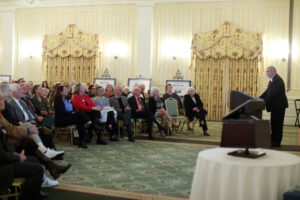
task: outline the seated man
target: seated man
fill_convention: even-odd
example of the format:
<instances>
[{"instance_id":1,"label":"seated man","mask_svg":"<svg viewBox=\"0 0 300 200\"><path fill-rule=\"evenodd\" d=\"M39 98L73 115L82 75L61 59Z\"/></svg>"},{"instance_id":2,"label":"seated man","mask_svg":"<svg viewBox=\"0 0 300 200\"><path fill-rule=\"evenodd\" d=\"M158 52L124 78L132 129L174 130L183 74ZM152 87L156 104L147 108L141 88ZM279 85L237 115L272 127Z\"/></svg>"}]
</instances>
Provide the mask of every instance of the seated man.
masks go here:
<instances>
[{"instance_id":1,"label":"seated man","mask_svg":"<svg viewBox=\"0 0 300 200\"><path fill-rule=\"evenodd\" d=\"M32 113L28 107L21 99L22 95L23 95L22 90L20 86L16 84L11 84L10 88L12 92L12 97L8 102L10 109L7 113L11 114L9 118L13 118L15 122L23 126L25 126L29 128L34 125L35 126L39 127L39 131L40 135L42 135L43 142L40 141L40 137L35 136L34 138L32 134L32 137L38 145L39 146L39 150L47 154L52 158L64 153L63 151L59 152L54 151L50 149L53 148L54 148L53 140L50 134L46 131L44 127L40 127L38 123L38 118ZM44 145L49 148L51 148L49 149L44 147Z\"/></svg>"},{"instance_id":2,"label":"seated man","mask_svg":"<svg viewBox=\"0 0 300 200\"><path fill-rule=\"evenodd\" d=\"M41 125L43 127L45 127L45 131L49 132L50 133L53 131L52 128L54 117L51 113L46 113L48 114L43 113L34 103L30 97L30 96L28 93L28 85L25 83L21 84L20 85L22 94L21 98L27 105L31 112L32 113L35 115L37 123Z\"/></svg>"},{"instance_id":3,"label":"seated man","mask_svg":"<svg viewBox=\"0 0 300 200\"><path fill-rule=\"evenodd\" d=\"M28 200L40 200L40 190L44 171L42 167L39 163L31 162L24 162L28 159L29 160L33 159L29 157L27 158L24 154L24 150L20 153L15 153L12 151L8 142L5 130L0 129L0 181L1 179L0 186L0 193L7 193L7 189L12 183L14 178L25 178L25 181L22 186L21 195L21 199Z\"/></svg>"},{"instance_id":4,"label":"seated man","mask_svg":"<svg viewBox=\"0 0 300 200\"><path fill-rule=\"evenodd\" d=\"M126 97L124 96L122 96L122 90L120 86L115 86L114 91L114 96L112 96L109 100L110 105L118 112L117 119L123 121L126 127L127 130L128 140L134 143L135 139L131 132L131 108L130 108Z\"/></svg>"},{"instance_id":5,"label":"seated man","mask_svg":"<svg viewBox=\"0 0 300 200\"><path fill-rule=\"evenodd\" d=\"M173 88L172 84L167 84L165 88L165 91L166 89L164 96L163 94L163 99L164 101L169 98L175 98L177 100L178 106L178 111L179 115L184 115L184 111L182 102L179 96L175 93L173 93Z\"/></svg>"},{"instance_id":6,"label":"seated man","mask_svg":"<svg viewBox=\"0 0 300 200\"><path fill-rule=\"evenodd\" d=\"M151 112L148 111L146 104L145 99L140 97L140 89L139 87L135 87L133 91L133 96L132 96L129 98L128 99L129 106L131 107L131 115L135 120L138 118L146 119L147 121L147 126L149 134L149 139L153 139L152 134L152 128L153 122L157 125L160 130L164 130L164 127L163 127L158 123L154 117Z\"/></svg>"},{"instance_id":7,"label":"seated man","mask_svg":"<svg viewBox=\"0 0 300 200\"><path fill-rule=\"evenodd\" d=\"M32 136L38 134L38 130L32 126L30 129L23 126L16 126L10 123L2 116L2 112L5 108L4 99L0 91L0 128L3 133L5 133L5 137L11 140L18 140L15 143L16 151L20 153L24 150L26 155L33 156L38 159L41 164L42 164L48 169L50 173L55 179L58 178L61 173L65 173L70 167L72 165L62 166L58 165L46 156L40 151L38 150L38 146L32 139L28 137L28 135ZM58 181L54 181L45 176L44 175L42 187L49 187L53 186L58 185Z\"/></svg>"}]
</instances>

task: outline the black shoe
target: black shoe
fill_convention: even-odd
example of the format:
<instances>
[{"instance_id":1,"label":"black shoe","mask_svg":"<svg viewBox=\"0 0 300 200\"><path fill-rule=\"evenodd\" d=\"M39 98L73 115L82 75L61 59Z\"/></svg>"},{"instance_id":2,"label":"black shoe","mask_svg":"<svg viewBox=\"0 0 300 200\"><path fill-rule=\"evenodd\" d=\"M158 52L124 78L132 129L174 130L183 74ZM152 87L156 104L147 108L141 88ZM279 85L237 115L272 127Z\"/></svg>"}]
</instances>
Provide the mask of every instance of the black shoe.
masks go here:
<instances>
[{"instance_id":1,"label":"black shoe","mask_svg":"<svg viewBox=\"0 0 300 200\"><path fill-rule=\"evenodd\" d=\"M50 159L52 160L63 160L64 153L62 153L57 155L54 157Z\"/></svg>"},{"instance_id":2,"label":"black shoe","mask_svg":"<svg viewBox=\"0 0 300 200\"><path fill-rule=\"evenodd\" d=\"M150 136L149 134L148 139L150 140L154 140L154 139L151 134Z\"/></svg>"},{"instance_id":3,"label":"black shoe","mask_svg":"<svg viewBox=\"0 0 300 200\"><path fill-rule=\"evenodd\" d=\"M107 142L102 139L98 139L100 140L97 140L97 144L103 145L107 145Z\"/></svg>"},{"instance_id":4,"label":"black shoe","mask_svg":"<svg viewBox=\"0 0 300 200\"><path fill-rule=\"evenodd\" d=\"M110 137L110 141L117 141L115 142L119 141L119 138L117 137L114 138Z\"/></svg>"},{"instance_id":5,"label":"black shoe","mask_svg":"<svg viewBox=\"0 0 300 200\"><path fill-rule=\"evenodd\" d=\"M132 135L128 137L128 140L131 142L135 142L135 139L133 135Z\"/></svg>"},{"instance_id":6,"label":"black shoe","mask_svg":"<svg viewBox=\"0 0 300 200\"><path fill-rule=\"evenodd\" d=\"M278 143L272 143L271 147L279 147L282 146Z\"/></svg>"},{"instance_id":7,"label":"black shoe","mask_svg":"<svg viewBox=\"0 0 300 200\"><path fill-rule=\"evenodd\" d=\"M89 147L84 143L80 144L79 143L78 147L81 148L87 149Z\"/></svg>"},{"instance_id":8,"label":"black shoe","mask_svg":"<svg viewBox=\"0 0 300 200\"><path fill-rule=\"evenodd\" d=\"M48 197L48 193L40 191L40 198L43 199Z\"/></svg>"},{"instance_id":9,"label":"black shoe","mask_svg":"<svg viewBox=\"0 0 300 200\"><path fill-rule=\"evenodd\" d=\"M161 130L166 130L166 128L159 124L157 124L157 125L160 131Z\"/></svg>"}]
</instances>

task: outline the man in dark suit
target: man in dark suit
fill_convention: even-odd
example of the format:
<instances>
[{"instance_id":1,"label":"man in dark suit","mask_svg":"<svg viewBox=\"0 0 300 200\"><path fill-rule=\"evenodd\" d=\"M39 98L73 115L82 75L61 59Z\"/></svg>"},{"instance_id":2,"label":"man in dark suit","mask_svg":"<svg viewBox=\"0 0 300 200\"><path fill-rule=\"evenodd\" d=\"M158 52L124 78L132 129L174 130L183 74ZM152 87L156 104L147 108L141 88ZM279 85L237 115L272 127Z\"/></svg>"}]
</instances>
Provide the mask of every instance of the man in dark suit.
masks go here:
<instances>
[{"instance_id":1,"label":"man in dark suit","mask_svg":"<svg viewBox=\"0 0 300 200\"><path fill-rule=\"evenodd\" d=\"M165 128L160 125L156 120L152 113L148 111L147 105L146 104L145 99L140 97L140 89L139 87L135 87L133 91L133 96L132 96L129 98L128 99L129 106L131 107L131 115L135 120L138 118L146 119L147 121L147 126L149 134L149 139L153 139L152 134L152 128L153 122L155 122L160 130L164 130Z\"/></svg>"},{"instance_id":2,"label":"man in dark suit","mask_svg":"<svg viewBox=\"0 0 300 200\"><path fill-rule=\"evenodd\" d=\"M282 135L283 125L285 113L285 109L288 107L288 103L285 91L285 86L284 82L280 76L276 73L276 68L270 65L267 69L267 76L268 76L270 80L268 86L268 87L264 93L259 97L265 100L266 108L267 112L271 112L271 129L272 133L271 138L272 146L274 147L278 147L281 145Z\"/></svg>"},{"instance_id":3,"label":"man in dark suit","mask_svg":"<svg viewBox=\"0 0 300 200\"><path fill-rule=\"evenodd\" d=\"M0 185L0 193L7 193L7 188L11 185L14 178L25 178L25 182L22 186L21 199L30 200L40 199L40 190L44 172L43 168L34 157L26 157L24 153L24 149L21 153L15 153L10 145L7 140L7 134L5 129L0 124ZM4 102L0 94L0 111L4 110ZM25 162L26 160L31 162Z\"/></svg>"},{"instance_id":4,"label":"man in dark suit","mask_svg":"<svg viewBox=\"0 0 300 200\"><path fill-rule=\"evenodd\" d=\"M135 139L131 132L131 109L129 106L127 98L124 96L122 96L122 90L120 86L116 86L114 89L114 96L112 96L109 100L110 105L118 112L118 120L122 120L124 123L126 127L129 141L134 142L135 140Z\"/></svg>"}]
</instances>

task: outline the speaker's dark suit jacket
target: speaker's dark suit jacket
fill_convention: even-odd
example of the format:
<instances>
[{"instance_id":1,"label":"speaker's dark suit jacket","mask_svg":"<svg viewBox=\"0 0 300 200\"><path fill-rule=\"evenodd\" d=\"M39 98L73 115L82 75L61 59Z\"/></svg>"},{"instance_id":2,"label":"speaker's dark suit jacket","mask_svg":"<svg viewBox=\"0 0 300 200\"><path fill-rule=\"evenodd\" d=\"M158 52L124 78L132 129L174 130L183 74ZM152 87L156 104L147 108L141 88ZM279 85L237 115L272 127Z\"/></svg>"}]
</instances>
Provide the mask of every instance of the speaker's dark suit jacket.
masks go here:
<instances>
[{"instance_id":1,"label":"speaker's dark suit jacket","mask_svg":"<svg viewBox=\"0 0 300 200\"><path fill-rule=\"evenodd\" d=\"M285 85L281 77L277 74L275 74L272 79L272 80L269 84L268 88L265 91L265 92L259 97L264 99L266 104L266 110L269 112L275 111L279 111L283 110L288 107L288 103L285 91Z\"/></svg>"}]
</instances>

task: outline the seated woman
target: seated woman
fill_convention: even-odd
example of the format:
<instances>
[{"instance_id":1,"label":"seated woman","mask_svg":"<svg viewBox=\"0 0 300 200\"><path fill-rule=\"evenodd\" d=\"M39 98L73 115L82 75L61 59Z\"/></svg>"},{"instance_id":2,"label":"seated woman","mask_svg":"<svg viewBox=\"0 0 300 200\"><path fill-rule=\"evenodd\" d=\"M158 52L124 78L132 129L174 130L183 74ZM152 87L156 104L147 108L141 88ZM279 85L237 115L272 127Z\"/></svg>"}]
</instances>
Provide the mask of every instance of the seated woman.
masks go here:
<instances>
[{"instance_id":1,"label":"seated woman","mask_svg":"<svg viewBox=\"0 0 300 200\"><path fill-rule=\"evenodd\" d=\"M103 87L100 86L96 88L95 93L94 103L104 109L101 110L101 117L100 121L103 123L106 123L106 127L108 130L110 134L110 140L113 141L119 141L118 137L117 139L117 134L118 128L116 118L117 120L117 113L114 108L111 107L109 103L108 98L105 97L105 92Z\"/></svg>"},{"instance_id":2,"label":"seated woman","mask_svg":"<svg viewBox=\"0 0 300 200\"><path fill-rule=\"evenodd\" d=\"M172 84L167 84L165 88L165 90L166 90L164 95L163 96L163 100L165 100L169 98L175 98L177 100L178 106L178 111L179 115L184 115L184 111L181 99L180 98L176 93L173 93L173 88Z\"/></svg>"},{"instance_id":3,"label":"seated woman","mask_svg":"<svg viewBox=\"0 0 300 200\"><path fill-rule=\"evenodd\" d=\"M153 114L155 118L160 117L158 118L162 118L161 123L161 125L166 129L160 131L162 137L163 137L168 134L164 134L164 132L167 133L167 121L171 122L172 126L177 128L178 126L172 119L164 108L164 100L160 97L159 96L159 90L157 87L153 87L152 89L151 87L151 96L149 99L149 111Z\"/></svg>"},{"instance_id":4,"label":"seated woman","mask_svg":"<svg viewBox=\"0 0 300 200\"><path fill-rule=\"evenodd\" d=\"M60 127L61 126L68 126L73 124L77 125L79 134L79 142L78 146L82 148L87 148L87 146L85 142L86 136L85 126L86 127L91 126L92 122L85 112L80 111L76 112L73 107L72 103L71 103L65 98L68 94L68 89L64 86L59 86L56 91L54 97L54 102L55 116L54 121L56 126Z\"/></svg>"},{"instance_id":5,"label":"seated woman","mask_svg":"<svg viewBox=\"0 0 300 200\"><path fill-rule=\"evenodd\" d=\"M107 145L107 142L103 140L101 132L101 128L96 125L100 123L101 115L101 113L100 113L103 108L99 106L96 105L90 98L86 93L85 95L86 90L85 85L80 83L75 85L73 93L72 101L74 108L75 106L76 111L83 111L88 115L90 120L94 123L89 127L88 132L88 137L87 142L91 142L90 141L92 137L92 129L94 129L97 133L97 144Z\"/></svg>"},{"instance_id":6,"label":"seated woman","mask_svg":"<svg viewBox=\"0 0 300 200\"><path fill-rule=\"evenodd\" d=\"M188 116L188 130L192 130L191 125L190 127L191 120L192 122L195 117L198 119L199 119L200 125L200 127L202 127L204 135L209 136L208 132L206 131L208 130L205 118L207 113L207 111L203 108L203 104L198 94L195 93L195 89L193 87L189 87L191 88L188 88L188 95L187 93L184 97L184 106L186 113L187 118Z\"/></svg>"},{"instance_id":7,"label":"seated woman","mask_svg":"<svg viewBox=\"0 0 300 200\"><path fill-rule=\"evenodd\" d=\"M106 98L107 97L109 98L114 94L113 89L113 85L109 84L107 84L105 91Z\"/></svg>"},{"instance_id":8,"label":"seated woman","mask_svg":"<svg viewBox=\"0 0 300 200\"><path fill-rule=\"evenodd\" d=\"M32 104L33 104L36 111L38 115L46 116L49 115L53 115L54 113L50 108L49 104L47 100L43 95L44 94L41 86L39 85L35 85L33 88L32 93L33 97L31 98Z\"/></svg>"}]
</instances>

